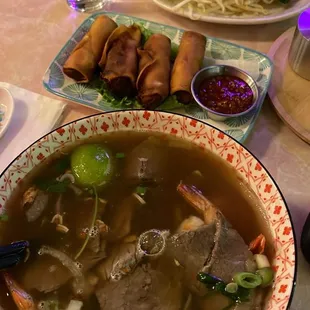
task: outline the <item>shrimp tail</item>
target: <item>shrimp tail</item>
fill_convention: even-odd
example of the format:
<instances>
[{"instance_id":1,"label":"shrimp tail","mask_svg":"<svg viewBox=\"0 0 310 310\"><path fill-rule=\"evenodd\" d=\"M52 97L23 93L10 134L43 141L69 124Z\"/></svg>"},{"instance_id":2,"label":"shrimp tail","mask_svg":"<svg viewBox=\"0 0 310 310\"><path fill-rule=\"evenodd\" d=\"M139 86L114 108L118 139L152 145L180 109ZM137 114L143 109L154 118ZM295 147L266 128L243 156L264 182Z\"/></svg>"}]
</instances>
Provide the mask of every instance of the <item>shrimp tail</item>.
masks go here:
<instances>
[{"instance_id":1,"label":"shrimp tail","mask_svg":"<svg viewBox=\"0 0 310 310\"><path fill-rule=\"evenodd\" d=\"M8 272L3 272L3 277L5 281L7 287L12 297L14 302L19 310L34 310L36 309L34 301L32 297L19 286L19 285L12 277Z\"/></svg>"}]
</instances>

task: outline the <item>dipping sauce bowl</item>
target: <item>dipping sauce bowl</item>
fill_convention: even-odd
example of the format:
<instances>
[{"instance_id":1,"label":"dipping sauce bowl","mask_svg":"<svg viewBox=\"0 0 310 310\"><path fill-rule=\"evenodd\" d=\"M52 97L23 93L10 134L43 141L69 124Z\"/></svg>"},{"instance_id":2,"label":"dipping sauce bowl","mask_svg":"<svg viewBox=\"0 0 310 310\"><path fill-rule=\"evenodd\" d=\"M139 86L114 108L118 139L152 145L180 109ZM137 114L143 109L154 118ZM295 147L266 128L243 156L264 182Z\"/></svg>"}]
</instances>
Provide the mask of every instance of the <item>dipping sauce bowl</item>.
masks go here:
<instances>
[{"instance_id":1,"label":"dipping sauce bowl","mask_svg":"<svg viewBox=\"0 0 310 310\"><path fill-rule=\"evenodd\" d=\"M235 67L223 65L214 65L202 69L193 77L191 84L191 91L195 100L200 107L207 111L209 118L218 121L223 121L229 118L236 117L247 114L256 107L258 101L259 95L257 84L251 76L245 72Z\"/></svg>"}]
</instances>

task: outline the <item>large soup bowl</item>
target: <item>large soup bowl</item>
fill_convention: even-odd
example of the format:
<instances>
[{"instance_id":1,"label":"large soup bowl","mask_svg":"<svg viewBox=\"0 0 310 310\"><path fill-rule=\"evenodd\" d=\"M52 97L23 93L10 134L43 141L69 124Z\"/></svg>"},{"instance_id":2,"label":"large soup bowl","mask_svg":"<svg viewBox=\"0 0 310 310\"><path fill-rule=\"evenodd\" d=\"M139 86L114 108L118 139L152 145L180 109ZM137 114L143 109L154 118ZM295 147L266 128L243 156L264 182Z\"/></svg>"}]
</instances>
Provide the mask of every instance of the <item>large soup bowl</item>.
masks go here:
<instances>
[{"instance_id":1,"label":"large soup bowl","mask_svg":"<svg viewBox=\"0 0 310 310\"><path fill-rule=\"evenodd\" d=\"M82 140L116 131L130 131L159 132L178 137L196 144L220 157L236 170L259 198L265 211L272 235L276 254L272 264L275 271L275 280L271 295L265 309L276 310L288 309L292 298L295 284L296 264L296 251L294 232L289 212L282 195L278 187L270 175L259 161L245 148L235 140L224 133L206 124L191 118L179 115L162 112L135 110L128 110L95 115L73 122L57 129L38 140L16 158L0 176L0 214L4 214L6 210L6 204L18 182L24 178L32 169L54 153L59 151L63 148Z\"/></svg>"}]
</instances>

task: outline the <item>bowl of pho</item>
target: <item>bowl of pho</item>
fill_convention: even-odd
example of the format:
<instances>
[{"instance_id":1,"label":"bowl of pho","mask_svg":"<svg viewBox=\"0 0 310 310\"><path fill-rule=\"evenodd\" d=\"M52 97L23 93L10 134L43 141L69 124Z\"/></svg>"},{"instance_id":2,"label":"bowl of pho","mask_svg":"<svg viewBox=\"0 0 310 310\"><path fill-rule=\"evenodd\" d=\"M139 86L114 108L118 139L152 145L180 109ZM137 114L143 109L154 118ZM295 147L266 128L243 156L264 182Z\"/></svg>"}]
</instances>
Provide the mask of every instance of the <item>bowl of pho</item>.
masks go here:
<instances>
[{"instance_id":1,"label":"bowl of pho","mask_svg":"<svg viewBox=\"0 0 310 310\"><path fill-rule=\"evenodd\" d=\"M100 310L139 309L200 310L243 309L288 309L294 291L295 275L295 239L290 215L283 197L272 177L255 157L237 141L211 126L197 120L175 114L155 111L132 110L99 114L76 121L59 128L38 140L16 158L0 176L0 309Z\"/></svg>"}]
</instances>

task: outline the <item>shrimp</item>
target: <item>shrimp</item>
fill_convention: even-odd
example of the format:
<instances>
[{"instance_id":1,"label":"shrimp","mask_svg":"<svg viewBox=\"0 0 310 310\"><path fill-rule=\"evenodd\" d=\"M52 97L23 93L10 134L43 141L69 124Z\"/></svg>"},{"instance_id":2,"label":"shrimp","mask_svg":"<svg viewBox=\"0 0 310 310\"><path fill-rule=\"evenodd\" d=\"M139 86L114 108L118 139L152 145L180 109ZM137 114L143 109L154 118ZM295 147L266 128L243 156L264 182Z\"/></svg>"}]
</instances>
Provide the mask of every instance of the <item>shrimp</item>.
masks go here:
<instances>
[{"instance_id":1,"label":"shrimp","mask_svg":"<svg viewBox=\"0 0 310 310\"><path fill-rule=\"evenodd\" d=\"M22 289L16 281L14 281L10 274L6 272L2 272L6 284L14 301L14 302L19 310L34 310L36 309L35 304L32 297L26 292Z\"/></svg>"},{"instance_id":2,"label":"shrimp","mask_svg":"<svg viewBox=\"0 0 310 310\"><path fill-rule=\"evenodd\" d=\"M177 186L177 190L186 201L199 212L204 219L205 224L209 224L217 220L219 210L205 197L203 195L200 190L199 190L194 186L187 185L182 183L181 183Z\"/></svg>"}]
</instances>

